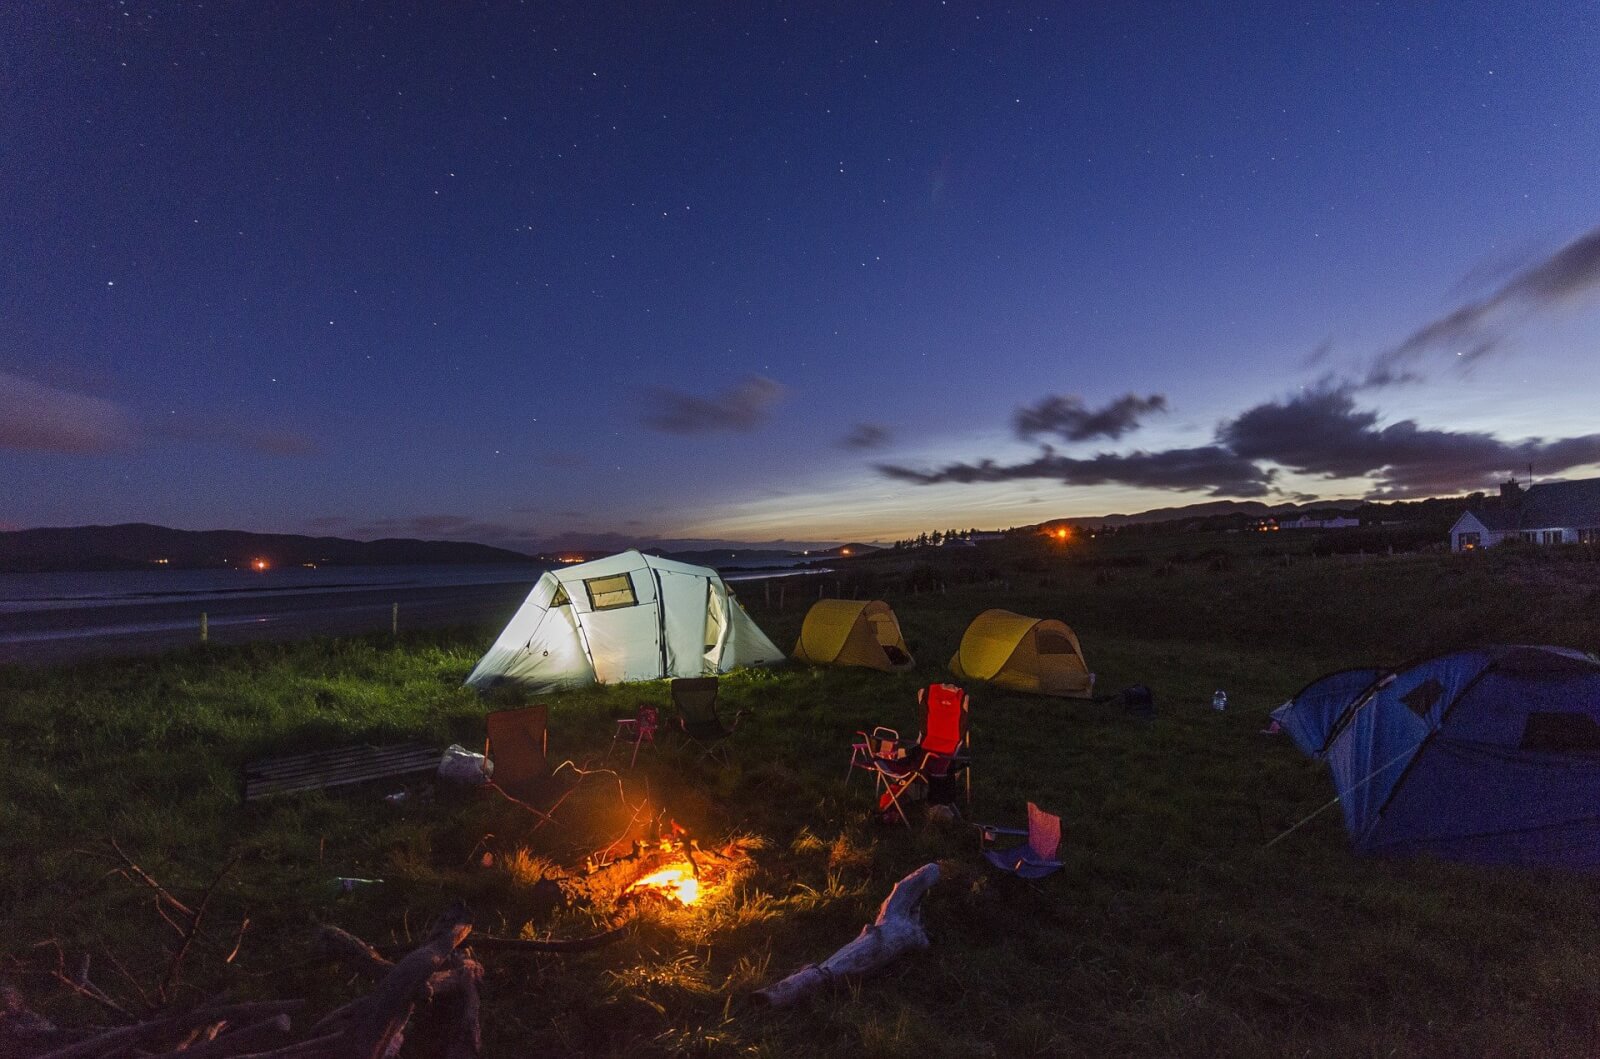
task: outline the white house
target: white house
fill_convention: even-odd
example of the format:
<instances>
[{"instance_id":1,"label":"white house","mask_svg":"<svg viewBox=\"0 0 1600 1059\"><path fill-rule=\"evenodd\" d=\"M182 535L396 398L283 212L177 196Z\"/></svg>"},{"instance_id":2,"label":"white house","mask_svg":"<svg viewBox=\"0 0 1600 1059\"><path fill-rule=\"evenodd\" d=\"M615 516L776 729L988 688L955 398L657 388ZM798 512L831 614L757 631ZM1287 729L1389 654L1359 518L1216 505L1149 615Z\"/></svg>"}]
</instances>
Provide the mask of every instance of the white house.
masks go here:
<instances>
[{"instance_id":1,"label":"white house","mask_svg":"<svg viewBox=\"0 0 1600 1059\"><path fill-rule=\"evenodd\" d=\"M1492 500L1462 514L1450 529L1451 550L1459 552L1488 547L1513 538L1541 545L1569 543L1600 543L1600 478L1575 481L1543 483L1523 489L1514 481L1503 483L1498 501Z\"/></svg>"}]
</instances>

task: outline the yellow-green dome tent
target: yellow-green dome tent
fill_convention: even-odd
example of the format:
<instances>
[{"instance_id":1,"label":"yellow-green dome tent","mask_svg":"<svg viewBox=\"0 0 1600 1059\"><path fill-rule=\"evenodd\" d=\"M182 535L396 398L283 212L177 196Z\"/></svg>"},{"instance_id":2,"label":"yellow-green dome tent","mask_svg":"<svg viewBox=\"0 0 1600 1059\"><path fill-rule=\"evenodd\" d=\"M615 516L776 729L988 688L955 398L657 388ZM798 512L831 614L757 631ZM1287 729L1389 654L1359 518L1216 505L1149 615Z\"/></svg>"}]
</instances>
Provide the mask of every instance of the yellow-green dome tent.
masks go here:
<instances>
[{"instance_id":1,"label":"yellow-green dome tent","mask_svg":"<svg viewBox=\"0 0 1600 1059\"><path fill-rule=\"evenodd\" d=\"M863 601L835 599L822 599L812 606L805 617L800 635L792 654L795 659L806 663L865 667L888 671L910 669L914 664L893 611L885 602L877 600Z\"/></svg>"},{"instance_id":2,"label":"yellow-green dome tent","mask_svg":"<svg viewBox=\"0 0 1600 1059\"><path fill-rule=\"evenodd\" d=\"M1077 637L1069 627L1059 620L1031 618L1000 609L990 609L977 616L965 631L959 647L948 666L959 679L981 680L1009 690L1062 697L1091 698L1095 675L1088 671Z\"/></svg>"}]
</instances>

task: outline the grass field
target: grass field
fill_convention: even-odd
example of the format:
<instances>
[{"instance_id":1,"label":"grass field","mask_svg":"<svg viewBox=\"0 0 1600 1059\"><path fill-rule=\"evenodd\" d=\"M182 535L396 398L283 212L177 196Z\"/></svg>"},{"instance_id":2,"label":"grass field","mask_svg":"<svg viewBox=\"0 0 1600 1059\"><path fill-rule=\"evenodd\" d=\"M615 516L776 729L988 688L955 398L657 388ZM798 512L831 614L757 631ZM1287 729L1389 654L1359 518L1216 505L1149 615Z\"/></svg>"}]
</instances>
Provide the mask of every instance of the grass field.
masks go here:
<instances>
[{"instance_id":1,"label":"grass field","mask_svg":"<svg viewBox=\"0 0 1600 1059\"><path fill-rule=\"evenodd\" d=\"M630 803L646 797L706 840L744 835L759 844L748 872L695 908L652 915L617 946L568 958L487 953L486 1054L570 1054L1346 1056L1589 1055L1600 1036L1600 881L1561 874L1357 859L1333 810L1269 850L1264 843L1332 798L1331 783L1285 741L1257 735L1268 711L1320 672L1348 665L1393 662L1474 642L1546 642L1600 648L1600 565L1582 558L1510 555L1259 559L1110 566L1062 561L1003 569L998 580L890 595L920 666L905 676L791 667L727 677L723 701L751 709L726 770L663 752L622 777ZM410 937L453 897L467 898L484 932L586 934L607 909L577 909L540 920L529 882L573 867L621 833L630 817L612 776L588 777L551 828L490 795L417 792L399 807L381 799L394 785L241 804L239 766L258 756L374 738L481 744L483 704L459 685L495 630L267 645L44 670L0 669L0 971L61 1022L108 1019L41 976L58 943L70 962L90 952L97 984L132 1008L162 979L178 936L155 916L149 891L113 873L112 839L181 896L193 898L234 855L175 995L307 996L320 1012L362 988L310 949L316 923L335 923L378 943ZM959 827L895 828L869 823L867 783L843 784L850 734L875 722L915 729L915 687L941 676L968 618L993 605L1068 621L1107 691L1140 681L1156 691L1159 718L1141 723L1110 707L973 690L975 817L1018 823L1029 799L1065 816L1064 870L1031 886L981 870L972 833ZM788 1013L750 1006L748 991L835 949L857 931L896 879L931 859L946 869L925 907L933 949ZM666 702L664 683L550 695L552 754L584 761L604 751L613 721L643 700ZM747 587L746 603L778 644L792 644L805 606L791 596L780 613ZM336 897L333 876L381 877L383 884ZM234 963L224 962L243 916L251 920ZM1229 691L1228 713L1208 709L1213 689Z\"/></svg>"}]
</instances>

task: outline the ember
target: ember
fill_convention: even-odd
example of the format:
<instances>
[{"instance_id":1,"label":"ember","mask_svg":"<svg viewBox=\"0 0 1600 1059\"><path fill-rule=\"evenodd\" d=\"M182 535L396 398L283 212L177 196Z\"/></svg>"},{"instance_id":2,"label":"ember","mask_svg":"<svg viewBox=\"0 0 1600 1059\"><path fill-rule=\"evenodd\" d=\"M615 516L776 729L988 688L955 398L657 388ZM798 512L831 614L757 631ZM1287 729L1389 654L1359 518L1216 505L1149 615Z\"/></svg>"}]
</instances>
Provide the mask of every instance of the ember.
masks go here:
<instances>
[{"instance_id":1,"label":"ember","mask_svg":"<svg viewBox=\"0 0 1600 1059\"><path fill-rule=\"evenodd\" d=\"M685 865L664 868L642 877L628 887L627 893L654 892L674 899L684 905L691 905L700 898L700 883L691 866Z\"/></svg>"}]
</instances>

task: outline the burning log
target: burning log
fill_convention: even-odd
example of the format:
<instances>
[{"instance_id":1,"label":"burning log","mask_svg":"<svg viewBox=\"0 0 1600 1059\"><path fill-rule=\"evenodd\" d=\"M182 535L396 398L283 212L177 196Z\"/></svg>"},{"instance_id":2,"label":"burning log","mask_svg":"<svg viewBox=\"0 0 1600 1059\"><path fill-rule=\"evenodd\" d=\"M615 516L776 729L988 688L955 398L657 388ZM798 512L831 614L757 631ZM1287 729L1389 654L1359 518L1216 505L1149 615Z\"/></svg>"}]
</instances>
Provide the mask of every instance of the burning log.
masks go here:
<instances>
[{"instance_id":1,"label":"burning log","mask_svg":"<svg viewBox=\"0 0 1600 1059\"><path fill-rule=\"evenodd\" d=\"M823 985L846 975L863 975L879 969L909 951L928 948L930 942L922 925L920 903L927 890L938 881L940 874L937 864L929 863L899 881L882 904L874 922L864 927L858 936L819 964L809 965L754 994L754 1000L776 1007L789 1006Z\"/></svg>"}]
</instances>

